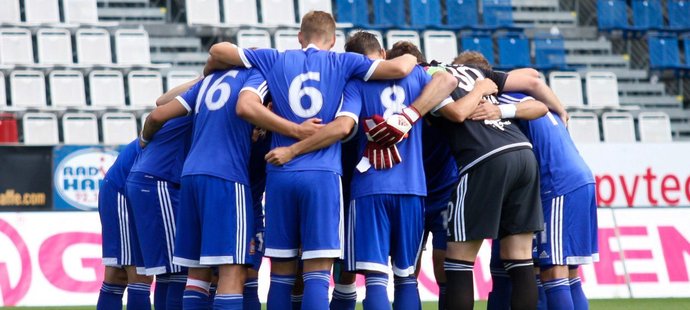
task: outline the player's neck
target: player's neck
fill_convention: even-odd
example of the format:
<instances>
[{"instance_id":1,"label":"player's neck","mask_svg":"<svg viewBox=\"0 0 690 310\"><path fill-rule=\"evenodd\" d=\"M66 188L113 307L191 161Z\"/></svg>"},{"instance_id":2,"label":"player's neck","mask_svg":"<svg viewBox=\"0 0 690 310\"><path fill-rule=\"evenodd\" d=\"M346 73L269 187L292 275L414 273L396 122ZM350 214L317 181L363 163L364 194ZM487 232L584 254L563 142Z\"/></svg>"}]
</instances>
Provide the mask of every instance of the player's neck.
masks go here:
<instances>
[{"instance_id":1,"label":"player's neck","mask_svg":"<svg viewBox=\"0 0 690 310\"><path fill-rule=\"evenodd\" d=\"M307 49L310 46L312 46L320 50L328 51L331 48L326 44L322 42L309 42L305 45L304 43L302 46L303 49Z\"/></svg>"}]
</instances>

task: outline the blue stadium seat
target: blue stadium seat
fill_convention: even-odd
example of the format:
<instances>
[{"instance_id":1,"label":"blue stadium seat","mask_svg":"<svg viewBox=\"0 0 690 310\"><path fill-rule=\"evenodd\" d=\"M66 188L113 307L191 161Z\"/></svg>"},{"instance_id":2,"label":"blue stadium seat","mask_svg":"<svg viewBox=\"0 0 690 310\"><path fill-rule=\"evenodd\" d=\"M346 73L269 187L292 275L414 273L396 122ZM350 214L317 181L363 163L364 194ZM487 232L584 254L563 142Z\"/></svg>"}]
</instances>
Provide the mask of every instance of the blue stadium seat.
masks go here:
<instances>
[{"instance_id":1,"label":"blue stadium seat","mask_svg":"<svg viewBox=\"0 0 690 310\"><path fill-rule=\"evenodd\" d=\"M629 29L627 10L627 5L625 0L597 0L597 11L598 27L600 31L623 30Z\"/></svg>"},{"instance_id":2,"label":"blue stadium seat","mask_svg":"<svg viewBox=\"0 0 690 310\"><path fill-rule=\"evenodd\" d=\"M498 29L499 28L514 28L512 5L510 0L482 0L483 8L483 23L485 27L490 28Z\"/></svg>"},{"instance_id":3,"label":"blue stadium seat","mask_svg":"<svg viewBox=\"0 0 690 310\"><path fill-rule=\"evenodd\" d=\"M662 70L669 69L677 70L681 68L680 57L678 45L678 40L675 36L660 34L648 35L647 39L648 45L650 65L650 69Z\"/></svg>"},{"instance_id":4,"label":"blue stadium seat","mask_svg":"<svg viewBox=\"0 0 690 310\"><path fill-rule=\"evenodd\" d=\"M410 23L412 27L422 29L431 26L437 26L441 25L441 7L440 0L409 0L410 15Z\"/></svg>"},{"instance_id":5,"label":"blue stadium seat","mask_svg":"<svg viewBox=\"0 0 690 310\"><path fill-rule=\"evenodd\" d=\"M374 22L373 26L384 28L405 28L406 22L405 7L401 0L373 0L374 16Z\"/></svg>"},{"instance_id":6,"label":"blue stadium seat","mask_svg":"<svg viewBox=\"0 0 690 310\"><path fill-rule=\"evenodd\" d=\"M502 69L508 69L531 66L530 51L529 40L523 34L517 33L508 33L497 38L498 43L499 63L496 67Z\"/></svg>"},{"instance_id":7,"label":"blue stadium seat","mask_svg":"<svg viewBox=\"0 0 690 310\"><path fill-rule=\"evenodd\" d=\"M469 34L464 34L461 39L462 51L466 51L470 50L479 52L483 54L490 64L494 65L494 52L493 43L492 39L490 35L485 33L471 33Z\"/></svg>"},{"instance_id":8,"label":"blue stadium seat","mask_svg":"<svg viewBox=\"0 0 690 310\"><path fill-rule=\"evenodd\" d=\"M632 0L633 16L633 21L634 29L643 31L650 30L658 30L663 28L663 21L661 0Z\"/></svg>"},{"instance_id":9,"label":"blue stadium seat","mask_svg":"<svg viewBox=\"0 0 690 310\"><path fill-rule=\"evenodd\" d=\"M674 30L690 30L690 1L684 0L667 0L667 8L669 24L668 28Z\"/></svg>"},{"instance_id":10,"label":"blue stadium seat","mask_svg":"<svg viewBox=\"0 0 690 310\"><path fill-rule=\"evenodd\" d=\"M335 4L335 9L336 21L339 23L350 23L358 27L367 27L370 25L369 18L368 5L367 0L337 0Z\"/></svg>"},{"instance_id":11,"label":"blue stadium seat","mask_svg":"<svg viewBox=\"0 0 690 310\"><path fill-rule=\"evenodd\" d=\"M685 67L690 68L690 34L687 34L683 36L684 43L685 59Z\"/></svg>"},{"instance_id":12,"label":"blue stadium seat","mask_svg":"<svg viewBox=\"0 0 690 310\"><path fill-rule=\"evenodd\" d=\"M555 36L548 34L537 34L534 39L535 49L535 68L547 70L556 69L563 70L567 69L566 56L563 37L559 36Z\"/></svg>"},{"instance_id":13,"label":"blue stadium seat","mask_svg":"<svg viewBox=\"0 0 690 310\"><path fill-rule=\"evenodd\" d=\"M447 22L447 27L460 29L465 28L474 28L479 26L478 11L478 7L477 0L446 0Z\"/></svg>"}]
</instances>

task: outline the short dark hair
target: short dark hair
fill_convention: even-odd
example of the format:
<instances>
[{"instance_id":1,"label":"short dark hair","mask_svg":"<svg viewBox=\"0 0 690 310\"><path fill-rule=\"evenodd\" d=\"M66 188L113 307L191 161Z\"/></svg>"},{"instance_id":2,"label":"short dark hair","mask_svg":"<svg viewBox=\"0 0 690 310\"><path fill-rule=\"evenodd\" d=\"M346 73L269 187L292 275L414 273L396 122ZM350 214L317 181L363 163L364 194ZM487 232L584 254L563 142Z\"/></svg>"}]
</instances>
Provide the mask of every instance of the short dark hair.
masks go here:
<instances>
[{"instance_id":1,"label":"short dark hair","mask_svg":"<svg viewBox=\"0 0 690 310\"><path fill-rule=\"evenodd\" d=\"M382 49L380 43L375 35L369 32L363 31L358 31L353 35L349 38L345 44L345 52L351 52L356 53L364 55L380 51Z\"/></svg>"},{"instance_id":2,"label":"short dark hair","mask_svg":"<svg viewBox=\"0 0 690 310\"><path fill-rule=\"evenodd\" d=\"M410 54L416 57L418 63L426 63L426 59L417 46L412 43L408 41L400 41L395 43L391 49L387 53L387 58L392 59L401 56L405 54Z\"/></svg>"},{"instance_id":3,"label":"short dark hair","mask_svg":"<svg viewBox=\"0 0 690 310\"><path fill-rule=\"evenodd\" d=\"M469 51L464 51L460 54L454 59L453 64L459 64L472 65L484 69L488 70L492 70L491 66L485 56L481 53L476 51L472 51L468 50Z\"/></svg>"},{"instance_id":4,"label":"short dark hair","mask_svg":"<svg viewBox=\"0 0 690 310\"><path fill-rule=\"evenodd\" d=\"M335 21L332 15L326 12L320 11L310 11L303 16L300 28L303 38L308 41L311 41L319 39L326 41L335 36L335 27L336 29Z\"/></svg>"}]
</instances>

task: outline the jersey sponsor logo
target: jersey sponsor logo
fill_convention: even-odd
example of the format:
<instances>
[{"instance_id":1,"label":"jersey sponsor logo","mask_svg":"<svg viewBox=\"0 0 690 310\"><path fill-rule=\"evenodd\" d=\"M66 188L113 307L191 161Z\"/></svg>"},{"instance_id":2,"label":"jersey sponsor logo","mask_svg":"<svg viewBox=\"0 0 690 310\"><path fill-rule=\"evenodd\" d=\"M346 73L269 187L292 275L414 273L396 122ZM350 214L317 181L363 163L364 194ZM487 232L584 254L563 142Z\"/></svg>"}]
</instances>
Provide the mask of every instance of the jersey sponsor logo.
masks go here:
<instances>
[{"instance_id":1,"label":"jersey sponsor logo","mask_svg":"<svg viewBox=\"0 0 690 310\"><path fill-rule=\"evenodd\" d=\"M508 120L497 119L495 120L484 120L484 124L488 126L491 126L496 129L503 131L505 131L505 126L510 125L511 125L511 122Z\"/></svg>"},{"instance_id":2,"label":"jersey sponsor logo","mask_svg":"<svg viewBox=\"0 0 690 310\"><path fill-rule=\"evenodd\" d=\"M64 158L59 162L55 171L54 181L54 185L56 189L57 196L73 207L83 210L96 210L98 206L98 195L101 184L108 170L116 160L118 153L114 151L107 151L97 148L88 148L80 150L74 152Z\"/></svg>"}]
</instances>

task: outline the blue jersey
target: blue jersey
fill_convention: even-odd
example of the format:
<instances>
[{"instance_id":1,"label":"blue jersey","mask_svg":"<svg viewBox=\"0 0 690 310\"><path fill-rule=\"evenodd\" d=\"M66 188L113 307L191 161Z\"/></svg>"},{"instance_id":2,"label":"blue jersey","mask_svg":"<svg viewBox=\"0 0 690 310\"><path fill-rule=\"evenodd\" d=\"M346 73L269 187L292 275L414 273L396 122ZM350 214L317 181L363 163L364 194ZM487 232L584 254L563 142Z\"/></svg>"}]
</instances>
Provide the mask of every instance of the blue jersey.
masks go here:
<instances>
[{"instance_id":1,"label":"blue jersey","mask_svg":"<svg viewBox=\"0 0 690 310\"><path fill-rule=\"evenodd\" d=\"M410 132L408 138L396 144L403 162L390 169L378 170L371 168L363 172L355 169L351 186L351 199L374 194L405 194L425 196L427 192L424 173L422 155L422 124L418 121ZM360 103L361 109L360 118L368 118L378 114L386 118L395 113L400 113L404 107L408 106L420 95L422 90L431 78L421 67L417 66L408 77L399 80L366 82L359 80L351 80L345 90L343 106L355 106ZM368 141L361 124L356 138L359 142L357 154L363 154Z\"/></svg>"},{"instance_id":2,"label":"blue jersey","mask_svg":"<svg viewBox=\"0 0 690 310\"><path fill-rule=\"evenodd\" d=\"M422 120L423 128L422 140L423 148L424 168L428 193L428 198L434 198L451 197L451 192L454 190L458 180L458 169L449 147L448 142L448 138L438 125L433 127L426 119Z\"/></svg>"},{"instance_id":3,"label":"blue jersey","mask_svg":"<svg viewBox=\"0 0 690 310\"><path fill-rule=\"evenodd\" d=\"M126 180L138 154L140 153L141 149L139 143L139 139L135 139L123 148L119 153L116 160L107 172L104 179L106 179L113 183L118 191L122 193L124 192L125 184Z\"/></svg>"},{"instance_id":4,"label":"blue jersey","mask_svg":"<svg viewBox=\"0 0 690 310\"><path fill-rule=\"evenodd\" d=\"M191 117L182 117L169 120L163 126L153 137L149 144L141 151L130 172L139 172L149 174L179 185L183 165L191 143L192 121Z\"/></svg>"},{"instance_id":5,"label":"blue jersey","mask_svg":"<svg viewBox=\"0 0 690 310\"><path fill-rule=\"evenodd\" d=\"M266 135L258 138L251 146L251 153L249 161L249 176L253 207L254 214L255 228L258 231L264 231L264 225L263 195L264 195L266 184L266 165L265 156L270 150L270 137L271 133L266 133Z\"/></svg>"},{"instance_id":6,"label":"blue jersey","mask_svg":"<svg viewBox=\"0 0 690 310\"><path fill-rule=\"evenodd\" d=\"M532 143L535 156L540 165L540 173L541 195L543 200L566 194L584 185L595 182L591 171L579 153L560 117L548 112L545 116L531 121L520 121L519 126ZM520 93L505 93L499 97L499 102L503 104L516 103L532 98Z\"/></svg>"},{"instance_id":7,"label":"blue jersey","mask_svg":"<svg viewBox=\"0 0 690 310\"><path fill-rule=\"evenodd\" d=\"M312 117L320 118L323 123L329 123L340 115L348 115L354 117L353 113L345 108L340 109L343 90L350 77L366 80L372 75L377 63L360 54L322 51L311 45L303 50L289 50L281 53L273 49L260 49L256 50L240 49L240 55L246 67L253 67L259 70L266 79L273 101L273 110L277 115L299 124ZM340 142L319 150L298 156L283 166L268 165L267 171L292 171L317 170L341 173ZM291 145L298 140L275 133L272 137L272 148Z\"/></svg>"},{"instance_id":8,"label":"blue jersey","mask_svg":"<svg viewBox=\"0 0 690 310\"><path fill-rule=\"evenodd\" d=\"M238 116L236 112L237 101L241 91L248 90L259 94L262 101L265 97L267 88L264 80L260 73L255 70L247 69L233 69L212 73L177 98L193 116L194 121L193 142L187 159L184 164L182 175L208 175L244 184L249 186L248 165L251 143L252 125Z\"/></svg>"}]
</instances>

